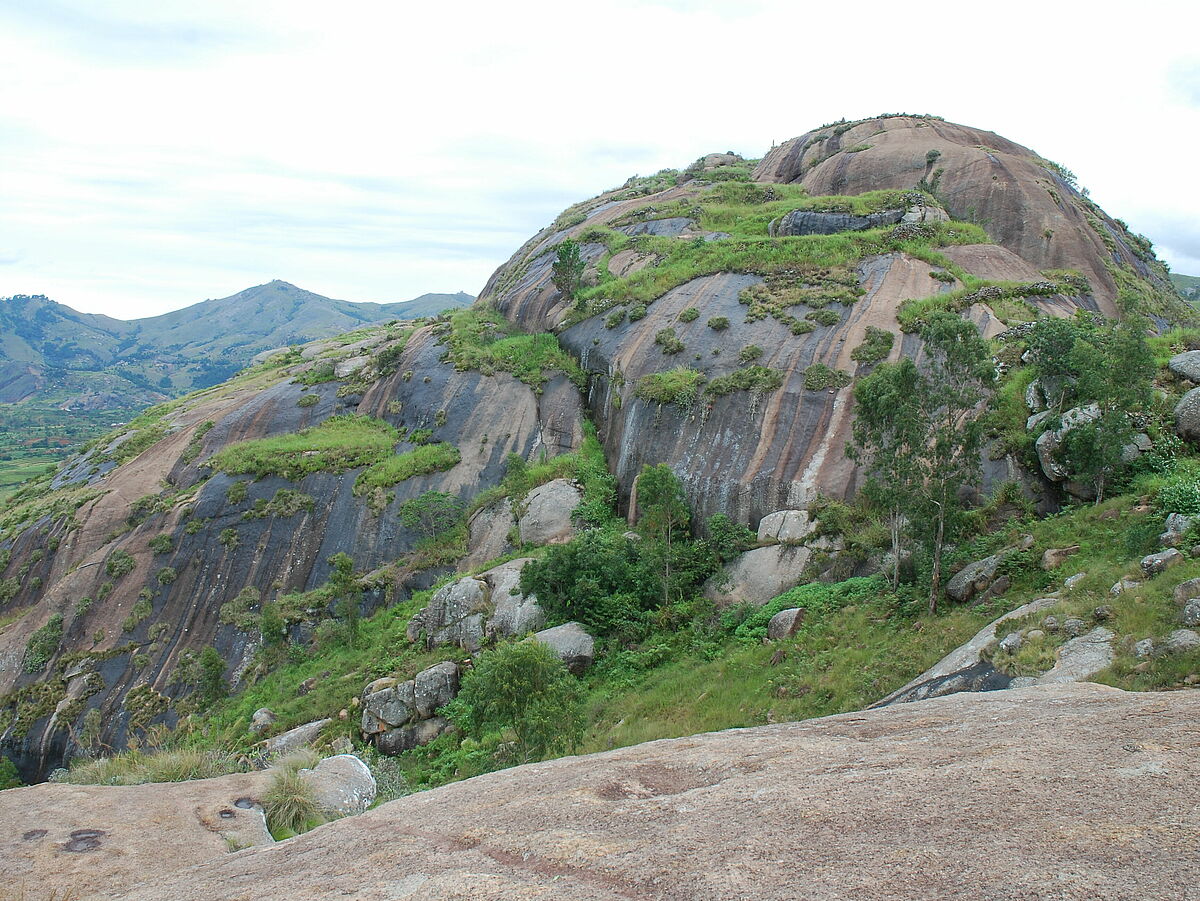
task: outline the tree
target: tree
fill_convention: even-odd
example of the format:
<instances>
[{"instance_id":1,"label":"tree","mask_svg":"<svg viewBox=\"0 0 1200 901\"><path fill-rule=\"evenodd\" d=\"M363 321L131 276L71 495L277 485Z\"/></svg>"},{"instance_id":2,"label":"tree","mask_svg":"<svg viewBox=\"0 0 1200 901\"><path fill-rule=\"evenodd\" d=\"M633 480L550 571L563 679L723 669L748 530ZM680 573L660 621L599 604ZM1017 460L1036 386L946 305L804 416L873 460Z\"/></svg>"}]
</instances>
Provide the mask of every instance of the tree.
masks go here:
<instances>
[{"instance_id":1,"label":"tree","mask_svg":"<svg viewBox=\"0 0 1200 901\"><path fill-rule=\"evenodd\" d=\"M583 273L586 265L581 256L579 244L568 237L557 246L556 259L552 267L552 279L553 283L562 296L568 299L575 299L581 285Z\"/></svg>"},{"instance_id":2,"label":"tree","mask_svg":"<svg viewBox=\"0 0 1200 901\"><path fill-rule=\"evenodd\" d=\"M960 493L964 488L977 484L981 476L981 406L995 374L988 346L972 323L950 312L932 315L921 334L927 353L926 368L918 392L921 408L921 422L927 425L927 432L915 458L929 511L919 521L923 523L923 537L932 562L929 610L935 613L941 588L942 555L950 535L960 523L961 506Z\"/></svg>"},{"instance_id":3,"label":"tree","mask_svg":"<svg viewBox=\"0 0 1200 901\"><path fill-rule=\"evenodd\" d=\"M420 532L426 540L431 540L454 528L462 518L465 508L463 502L455 495L434 490L430 490L415 498L401 504L398 511L399 518L404 525Z\"/></svg>"},{"instance_id":4,"label":"tree","mask_svg":"<svg viewBox=\"0 0 1200 901\"><path fill-rule=\"evenodd\" d=\"M637 479L636 485L639 529L656 553L660 571L664 604L669 603L674 587L672 569L679 543L689 537L690 513L682 485L666 463L653 466L645 465Z\"/></svg>"},{"instance_id":5,"label":"tree","mask_svg":"<svg viewBox=\"0 0 1200 901\"><path fill-rule=\"evenodd\" d=\"M883 511L892 546L892 570L889 577L894 590L899 584L903 532L910 513L915 510L921 492L920 471L917 460L926 440L927 427L920 401L922 377L911 359L905 358L896 363L881 365L855 386L856 416L847 455L864 467L871 476L864 488L864 494Z\"/></svg>"},{"instance_id":6,"label":"tree","mask_svg":"<svg viewBox=\"0 0 1200 901\"><path fill-rule=\"evenodd\" d=\"M478 738L490 732L511 730L515 737L518 763L524 763L573 750L582 737L583 713L578 685L562 662L548 646L538 641L526 641L502 646L481 656L476 666L463 677L461 689L450 711L464 731Z\"/></svg>"},{"instance_id":7,"label":"tree","mask_svg":"<svg viewBox=\"0 0 1200 901\"><path fill-rule=\"evenodd\" d=\"M358 647L360 612L361 588L353 572L353 559L342 551L330 556L327 561L333 568L330 574L329 581L336 602L336 613L346 621L348 640L351 648Z\"/></svg>"}]
</instances>

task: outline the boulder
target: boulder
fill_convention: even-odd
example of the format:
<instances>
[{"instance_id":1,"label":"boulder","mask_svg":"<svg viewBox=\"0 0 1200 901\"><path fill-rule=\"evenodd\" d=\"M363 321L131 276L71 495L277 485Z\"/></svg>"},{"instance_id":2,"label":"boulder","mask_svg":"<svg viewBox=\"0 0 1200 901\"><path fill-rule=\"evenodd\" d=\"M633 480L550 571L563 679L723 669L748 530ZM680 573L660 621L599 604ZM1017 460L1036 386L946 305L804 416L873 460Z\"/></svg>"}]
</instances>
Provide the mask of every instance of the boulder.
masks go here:
<instances>
[{"instance_id":1,"label":"boulder","mask_svg":"<svg viewBox=\"0 0 1200 901\"><path fill-rule=\"evenodd\" d=\"M417 641L423 633L428 646L454 644L472 652L479 651L484 637L483 620L487 605L487 583L472 577L467 577L444 586L435 593L426 607L411 618L407 630L409 641Z\"/></svg>"},{"instance_id":2,"label":"boulder","mask_svg":"<svg viewBox=\"0 0 1200 901\"><path fill-rule=\"evenodd\" d=\"M1145 638L1135 643L1134 650L1135 656L1139 658L1145 658L1151 656L1155 647L1153 639L1149 638Z\"/></svg>"},{"instance_id":3,"label":"boulder","mask_svg":"<svg viewBox=\"0 0 1200 901\"><path fill-rule=\"evenodd\" d=\"M261 747L264 754L268 756L275 756L284 755L311 745L317 738L324 727L331 722L331 717L311 722L296 727L262 742Z\"/></svg>"},{"instance_id":4,"label":"boulder","mask_svg":"<svg viewBox=\"0 0 1200 901\"><path fill-rule=\"evenodd\" d=\"M1069 474L1065 467L1055 458L1066 435L1073 429L1100 418L1100 409L1095 403L1070 409L1063 414L1058 428L1048 430L1037 438L1035 446L1041 468L1046 477L1052 482L1061 482L1067 479Z\"/></svg>"},{"instance_id":5,"label":"boulder","mask_svg":"<svg viewBox=\"0 0 1200 901\"><path fill-rule=\"evenodd\" d=\"M1009 632L998 644L998 648L1002 651L1009 653L1015 653L1021 648L1024 643L1024 636L1019 632Z\"/></svg>"},{"instance_id":6,"label":"boulder","mask_svg":"<svg viewBox=\"0 0 1200 901\"><path fill-rule=\"evenodd\" d=\"M778 612L770 619L767 629L767 635L769 640L780 640L788 638L795 634L803 623L806 612L803 608L790 608Z\"/></svg>"},{"instance_id":7,"label":"boulder","mask_svg":"<svg viewBox=\"0 0 1200 901\"><path fill-rule=\"evenodd\" d=\"M361 370L369 363L371 358L368 356L357 356L338 361L335 365L335 376L339 379L345 379Z\"/></svg>"},{"instance_id":8,"label":"boulder","mask_svg":"<svg viewBox=\"0 0 1200 901\"><path fill-rule=\"evenodd\" d=\"M513 549L509 538L516 526L508 498L503 498L475 512L468 521L468 555L459 563L460 571L469 570L508 553Z\"/></svg>"},{"instance_id":9,"label":"boulder","mask_svg":"<svg viewBox=\"0 0 1200 901\"><path fill-rule=\"evenodd\" d=\"M256 710L252 716L249 730L252 735L260 735L268 731L277 719L276 715L268 708L264 707Z\"/></svg>"},{"instance_id":10,"label":"boulder","mask_svg":"<svg viewBox=\"0 0 1200 901\"><path fill-rule=\"evenodd\" d=\"M1179 513L1171 513L1166 517L1164 531L1159 537L1159 543L1169 547L1177 547L1184 543L1184 534L1192 527L1194 519Z\"/></svg>"},{"instance_id":11,"label":"boulder","mask_svg":"<svg viewBox=\"0 0 1200 901\"><path fill-rule=\"evenodd\" d=\"M480 575L490 588L490 597L493 610L486 623L487 636L519 637L544 627L546 616L535 595L524 596L520 590L520 577L522 569L533 558L521 558L498 566Z\"/></svg>"},{"instance_id":12,"label":"boulder","mask_svg":"<svg viewBox=\"0 0 1200 901\"><path fill-rule=\"evenodd\" d=\"M430 718L435 710L450 702L456 696L459 687L460 671L458 664L451 661L445 661L424 670L415 677L413 693L416 715L420 718Z\"/></svg>"},{"instance_id":13,"label":"boulder","mask_svg":"<svg viewBox=\"0 0 1200 901\"><path fill-rule=\"evenodd\" d=\"M1056 568L1062 564L1069 557L1079 553L1081 547L1078 545L1068 547L1047 549L1043 554L1041 565L1042 569L1048 571Z\"/></svg>"},{"instance_id":14,"label":"boulder","mask_svg":"<svg viewBox=\"0 0 1200 901\"><path fill-rule=\"evenodd\" d=\"M361 730L366 736L374 735L405 724L417 716L417 709L414 682L410 680L365 695L362 699L363 711L361 721Z\"/></svg>"},{"instance_id":15,"label":"boulder","mask_svg":"<svg viewBox=\"0 0 1200 901\"><path fill-rule=\"evenodd\" d=\"M556 479L532 489L526 497L523 506L524 510L518 522L518 530L522 542L536 545L559 544L569 541L576 533L572 515L583 499L582 492L578 486L566 479Z\"/></svg>"},{"instance_id":16,"label":"boulder","mask_svg":"<svg viewBox=\"0 0 1200 901\"><path fill-rule=\"evenodd\" d=\"M1190 629L1179 629L1170 633L1164 642L1161 648L1162 653L1170 654L1190 651L1200 647L1200 634Z\"/></svg>"},{"instance_id":17,"label":"boulder","mask_svg":"<svg viewBox=\"0 0 1200 901\"><path fill-rule=\"evenodd\" d=\"M1036 378L1030 382L1025 391L1024 395L1025 403L1031 414L1038 414L1046 411L1047 404L1042 386L1042 379Z\"/></svg>"},{"instance_id":18,"label":"boulder","mask_svg":"<svg viewBox=\"0 0 1200 901\"><path fill-rule=\"evenodd\" d=\"M1200 598L1191 598L1185 604L1180 615L1181 622L1186 626L1191 627L1195 627L1200 626Z\"/></svg>"},{"instance_id":19,"label":"boulder","mask_svg":"<svg viewBox=\"0 0 1200 901\"><path fill-rule=\"evenodd\" d=\"M1077 573L1064 580L1063 585L1065 589L1070 590L1074 588L1082 582L1086 577L1087 573Z\"/></svg>"},{"instance_id":20,"label":"boulder","mask_svg":"<svg viewBox=\"0 0 1200 901\"><path fill-rule=\"evenodd\" d=\"M815 528L815 523L811 522L807 510L781 510L766 515L759 522L757 537L759 542L775 542L786 543L803 541Z\"/></svg>"},{"instance_id":21,"label":"boulder","mask_svg":"<svg viewBox=\"0 0 1200 901\"><path fill-rule=\"evenodd\" d=\"M586 670L594 660L594 640L577 621L534 633L532 639L548 645L566 665L569 670L577 675Z\"/></svg>"},{"instance_id":22,"label":"boulder","mask_svg":"<svg viewBox=\"0 0 1200 901\"><path fill-rule=\"evenodd\" d=\"M1173 590L1173 598L1175 603L1182 605L1192 598L1200 597L1200 578L1193 578L1182 582L1175 586Z\"/></svg>"},{"instance_id":23,"label":"boulder","mask_svg":"<svg viewBox=\"0 0 1200 901\"><path fill-rule=\"evenodd\" d=\"M1200 440L1200 386L1187 392L1175 407L1174 412L1176 422L1175 429L1177 434L1184 439L1195 441Z\"/></svg>"},{"instance_id":24,"label":"boulder","mask_svg":"<svg viewBox=\"0 0 1200 901\"><path fill-rule=\"evenodd\" d=\"M1133 579L1128 577L1123 577L1110 588L1110 595L1118 596L1127 592L1135 590L1143 584L1140 580ZM1195 581L1200 582L1200 580Z\"/></svg>"},{"instance_id":25,"label":"boulder","mask_svg":"<svg viewBox=\"0 0 1200 901\"><path fill-rule=\"evenodd\" d=\"M1200 384L1200 350L1193 350L1174 355L1168 362L1168 368L1174 374L1194 383Z\"/></svg>"},{"instance_id":26,"label":"boulder","mask_svg":"<svg viewBox=\"0 0 1200 901\"><path fill-rule=\"evenodd\" d=\"M1113 641L1114 633L1103 627L1097 627L1088 633L1071 639L1059 649L1055 666L1049 671L1038 678L1037 682L1042 685L1083 681L1111 665L1114 659Z\"/></svg>"},{"instance_id":27,"label":"boulder","mask_svg":"<svg viewBox=\"0 0 1200 901\"><path fill-rule=\"evenodd\" d=\"M1062 629L1068 636L1077 637L1081 636L1088 631L1088 624L1083 620L1076 617L1067 617L1062 624Z\"/></svg>"},{"instance_id":28,"label":"boulder","mask_svg":"<svg viewBox=\"0 0 1200 901\"><path fill-rule=\"evenodd\" d=\"M953 576L946 584L945 590L947 595L958 602L968 601L979 592L986 590L995 578L998 568L1007 554L999 553L969 564Z\"/></svg>"},{"instance_id":29,"label":"boulder","mask_svg":"<svg viewBox=\"0 0 1200 901\"><path fill-rule=\"evenodd\" d=\"M778 544L750 550L740 555L729 566L724 574L711 578L703 587L704 596L720 606L729 606L740 603L762 605L800 582L804 569L812 555L811 549L804 546Z\"/></svg>"},{"instance_id":30,"label":"boulder","mask_svg":"<svg viewBox=\"0 0 1200 901\"><path fill-rule=\"evenodd\" d=\"M1161 573L1184 562L1186 558L1177 549L1171 548L1164 551L1146 556L1140 562L1141 569L1146 576L1150 577Z\"/></svg>"},{"instance_id":31,"label":"boulder","mask_svg":"<svg viewBox=\"0 0 1200 901\"><path fill-rule=\"evenodd\" d=\"M1105 622L1113 618L1114 612L1111 606L1107 605L1099 605L1092 610L1092 617L1095 622Z\"/></svg>"},{"instance_id":32,"label":"boulder","mask_svg":"<svg viewBox=\"0 0 1200 901\"><path fill-rule=\"evenodd\" d=\"M429 743L449 729L451 724L444 717L436 716L415 723L381 733L376 738L377 747L381 753L394 755Z\"/></svg>"},{"instance_id":33,"label":"boulder","mask_svg":"<svg viewBox=\"0 0 1200 901\"><path fill-rule=\"evenodd\" d=\"M376 795L376 782L368 766L359 758L350 754L341 754L321 760L314 768L299 770L299 776L312 791L316 805L326 818L337 818L361 814L374 802Z\"/></svg>"}]
</instances>

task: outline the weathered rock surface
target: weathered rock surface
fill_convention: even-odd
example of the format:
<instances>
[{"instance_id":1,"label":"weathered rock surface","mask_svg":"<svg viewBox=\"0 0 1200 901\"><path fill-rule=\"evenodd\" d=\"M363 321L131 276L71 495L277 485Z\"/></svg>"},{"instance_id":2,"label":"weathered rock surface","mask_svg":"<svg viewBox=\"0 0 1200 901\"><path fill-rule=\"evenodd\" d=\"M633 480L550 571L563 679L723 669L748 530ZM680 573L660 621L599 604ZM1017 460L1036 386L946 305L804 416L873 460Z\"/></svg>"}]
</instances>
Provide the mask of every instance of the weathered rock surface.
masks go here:
<instances>
[{"instance_id":1,"label":"weathered rock surface","mask_svg":"<svg viewBox=\"0 0 1200 901\"><path fill-rule=\"evenodd\" d=\"M983 652L996 641L998 627L1007 622L1054 606L1059 600L1053 596L1037 599L1002 616L983 628L968 641L947 655L919 676L871 706L880 707L963 692L989 691L1007 688L1010 682L1009 677L995 670L983 657Z\"/></svg>"},{"instance_id":2,"label":"weathered rock surface","mask_svg":"<svg viewBox=\"0 0 1200 901\"><path fill-rule=\"evenodd\" d=\"M828 235L846 231L859 231L899 223L904 217L907 210L897 209L860 216L842 213L817 212L802 210L791 211L770 224L770 232L773 236L782 237L812 235Z\"/></svg>"},{"instance_id":3,"label":"weathered rock surface","mask_svg":"<svg viewBox=\"0 0 1200 901\"><path fill-rule=\"evenodd\" d=\"M477 511L470 519L468 525L468 555L459 563L460 571L470 570L511 551L512 547L509 537L516 525L507 497Z\"/></svg>"},{"instance_id":4,"label":"weathered rock surface","mask_svg":"<svg viewBox=\"0 0 1200 901\"><path fill-rule=\"evenodd\" d=\"M834 899L865 901L959 898L993 901L1043 897L1077 901L1196 901L1200 896L1200 862L1189 825L1200 802L1200 747L1178 729L1200 717L1200 692L1138 694L1076 683L949 698L804 722L708 734L515 768L409 796L271 847L220 857L183 873L161 856L127 882L114 881L91 897L123 897L133 901L224 901L252 897L315 901L346 895L367 901L474 898L573 901L644 897L666 901Z\"/></svg>"},{"instance_id":5,"label":"weathered rock surface","mask_svg":"<svg viewBox=\"0 0 1200 901\"><path fill-rule=\"evenodd\" d=\"M1172 357L1168 362L1168 367L1171 372L1194 383L1200 383L1200 351L1193 350L1183 352Z\"/></svg>"},{"instance_id":6,"label":"weathered rock surface","mask_svg":"<svg viewBox=\"0 0 1200 901\"><path fill-rule=\"evenodd\" d=\"M1193 578L1184 581L1175 586L1173 590L1173 599L1176 604L1183 604L1192 598L1200 597L1200 578Z\"/></svg>"},{"instance_id":7,"label":"weathered rock surface","mask_svg":"<svg viewBox=\"0 0 1200 901\"><path fill-rule=\"evenodd\" d=\"M376 737L377 748L383 753L394 755L427 744L435 739L450 727L449 721L439 715L380 733Z\"/></svg>"},{"instance_id":8,"label":"weathered rock surface","mask_svg":"<svg viewBox=\"0 0 1200 901\"><path fill-rule=\"evenodd\" d=\"M532 489L524 500L524 511L517 523L522 542L538 545L566 543L575 533L572 514L582 501L582 490L567 479L556 479Z\"/></svg>"},{"instance_id":9,"label":"weathered rock surface","mask_svg":"<svg viewBox=\"0 0 1200 901\"><path fill-rule=\"evenodd\" d=\"M1083 407L1072 408L1061 416L1061 424L1058 428L1045 431L1036 439L1035 446L1041 468L1047 479L1056 482L1061 482L1067 479L1069 475L1067 468L1057 459L1057 455L1067 434L1074 429L1094 421L1100 417L1099 407L1093 403Z\"/></svg>"},{"instance_id":10,"label":"weathered rock surface","mask_svg":"<svg viewBox=\"0 0 1200 901\"><path fill-rule=\"evenodd\" d=\"M1200 647L1200 634L1190 629L1179 629L1171 632L1162 645L1162 652L1167 653L1178 653L1195 649Z\"/></svg>"},{"instance_id":11,"label":"weathered rock surface","mask_svg":"<svg viewBox=\"0 0 1200 901\"><path fill-rule=\"evenodd\" d=\"M261 799L271 786L271 769L210 779L129 786L43 784L0 792L0 858L3 862L4 889L28 899L101 897L120 898L130 889L165 873L181 871L208 859L229 857L231 851L274 843L263 817ZM344 755L324 759L314 768L300 773L313 790L319 808L330 818L363 812L375 799L375 782L365 764L358 758Z\"/></svg>"},{"instance_id":12,"label":"weathered rock surface","mask_svg":"<svg viewBox=\"0 0 1200 901\"><path fill-rule=\"evenodd\" d=\"M790 608L778 612L768 621L767 636L769 640L780 640L788 638L795 634L803 624L806 612L803 608Z\"/></svg>"},{"instance_id":13,"label":"weathered rock surface","mask_svg":"<svg viewBox=\"0 0 1200 901\"><path fill-rule=\"evenodd\" d=\"M799 583L804 569L811 557L812 551L804 546L778 544L750 550L740 555L728 568L725 574L709 580L703 588L704 595L719 605L726 606L742 603L761 605Z\"/></svg>"},{"instance_id":14,"label":"weathered rock surface","mask_svg":"<svg viewBox=\"0 0 1200 901\"><path fill-rule=\"evenodd\" d=\"M535 633L531 639L547 644L563 662L572 673L581 674L594 661L594 640L579 623L571 622Z\"/></svg>"},{"instance_id":15,"label":"weathered rock surface","mask_svg":"<svg viewBox=\"0 0 1200 901\"><path fill-rule=\"evenodd\" d=\"M456 697L459 687L460 667L452 661L444 661L422 671L413 679L401 682L391 679L375 680L364 689L361 701L363 710L359 727L366 737L375 737L382 751L385 743L394 744L399 739L383 737L398 729L433 717L435 711Z\"/></svg>"},{"instance_id":16,"label":"weathered rock surface","mask_svg":"<svg viewBox=\"0 0 1200 901\"><path fill-rule=\"evenodd\" d=\"M1200 626L1200 598L1192 598L1185 603L1180 614L1180 620L1185 626L1190 627Z\"/></svg>"},{"instance_id":17,"label":"weathered rock surface","mask_svg":"<svg viewBox=\"0 0 1200 901\"><path fill-rule=\"evenodd\" d=\"M771 541L785 543L802 541L812 533L815 527L806 510L783 510L771 513L760 520L757 535L758 541L763 542Z\"/></svg>"},{"instance_id":18,"label":"weathered rock surface","mask_svg":"<svg viewBox=\"0 0 1200 901\"><path fill-rule=\"evenodd\" d=\"M1067 642L1059 649L1055 666L1037 679L1038 684L1048 684L1083 681L1111 665L1114 659L1113 645L1114 633L1104 627L1097 627L1087 634L1076 637Z\"/></svg>"}]
</instances>

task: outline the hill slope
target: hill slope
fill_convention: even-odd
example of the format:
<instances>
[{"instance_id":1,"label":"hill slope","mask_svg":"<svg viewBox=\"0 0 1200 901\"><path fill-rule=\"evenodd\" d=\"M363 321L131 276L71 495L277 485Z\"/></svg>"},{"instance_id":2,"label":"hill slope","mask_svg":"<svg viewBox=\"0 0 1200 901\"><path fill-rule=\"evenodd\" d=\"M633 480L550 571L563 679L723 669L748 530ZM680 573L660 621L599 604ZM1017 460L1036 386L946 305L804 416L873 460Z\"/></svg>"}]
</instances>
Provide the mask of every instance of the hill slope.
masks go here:
<instances>
[{"instance_id":1,"label":"hill slope","mask_svg":"<svg viewBox=\"0 0 1200 901\"><path fill-rule=\"evenodd\" d=\"M833 126L823 142L854 136L811 157L823 129L783 145L757 165L725 154L629 183L569 209L495 273L475 307L429 321L371 327L275 355L236 378L149 411L15 497L0 513L0 727L6 752L40 775L78 747L86 714L98 714L99 741L121 748L156 725L207 722L213 734L243 744L253 703L286 706L288 717L340 717L368 681L479 648L426 649L413 618L435 581L522 553L549 558L574 528L525 529L534 490L559 481L544 519L565 518L575 493L590 550L570 571L593 565L579 589L587 602L614 600L602 614L595 741L636 740L679 727L675 710L695 704L724 726L760 722L776 711L809 716L877 699L915 676L983 624L975 607L912 622L912 588L890 593L872 579L817 593L810 634L774 686L763 620L752 629L712 604L761 603L804 580L872 573L884 556L879 523L828 498L851 499L864 478L843 452L853 418L853 387L883 361L925 358L919 324L934 311L955 312L975 322L1003 358L1002 415L987 453L985 490L1007 480L1020 485L977 516L955 564L1024 542L1017 517L1027 503L1054 510L1068 496L1039 469L1025 403L1024 322L1117 310L1118 302L1156 317L1161 328L1194 315L1170 288L1153 254L1031 152L993 135L920 117L888 117ZM683 597L658 590L652 549L641 552L622 518L637 519L634 483L644 464L660 463L680 479L696 533L720 534L727 546L687 540ZM1161 516L1130 497L1096 512L1097 546L1115 549L1076 600L1093 608L1161 530ZM1163 469L1189 459L1163 417L1186 388L1173 374L1157 373L1163 397L1146 428ZM1162 576L1140 618L1121 613L1125 638L1160 637L1172 616L1170 587ZM760 547L715 514L755 530L767 514L783 511L820 528L796 538L765 533ZM203 653L237 695L203 721L196 662ZM1055 582L1026 549L1009 574L1014 606ZM566 237L576 240L586 268L576 296L563 296L552 276ZM1021 205L1000 201L1015 192L1062 249L1029 250ZM744 579L770 576L749 594L701 582L723 563ZM638 680L665 679L676 642L691 656L671 674L686 699ZM824 642L845 648L839 630L874 635L875 644L832 659ZM1050 524L1035 539L1036 553L1071 542ZM498 602L478 579L463 585L485 608ZM377 610L354 649L338 638ZM1166 356L1197 336L1172 334L1155 345ZM344 603L348 582L363 594L353 616ZM612 714L618 703L649 712L634 720ZM455 513L448 528L432 528L432 510ZM927 170L934 135L945 163ZM982 224L954 217L987 208ZM1162 684L1185 676L1163 663Z\"/></svg>"}]
</instances>

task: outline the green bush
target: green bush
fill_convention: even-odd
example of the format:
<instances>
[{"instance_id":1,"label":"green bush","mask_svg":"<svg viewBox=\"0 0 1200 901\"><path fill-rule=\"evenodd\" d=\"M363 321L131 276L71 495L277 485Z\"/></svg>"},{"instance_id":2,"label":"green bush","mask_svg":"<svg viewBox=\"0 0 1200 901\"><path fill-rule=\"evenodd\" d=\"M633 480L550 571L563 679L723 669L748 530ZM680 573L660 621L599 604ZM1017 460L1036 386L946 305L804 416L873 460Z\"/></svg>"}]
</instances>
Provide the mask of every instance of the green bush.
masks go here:
<instances>
[{"instance_id":1,"label":"green bush","mask_svg":"<svg viewBox=\"0 0 1200 901\"><path fill-rule=\"evenodd\" d=\"M1177 513L1189 516L1200 516L1200 478L1186 478L1169 482L1160 489L1154 500L1156 509L1164 514Z\"/></svg>"},{"instance_id":2,"label":"green bush","mask_svg":"<svg viewBox=\"0 0 1200 901\"><path fill-rule=\"evenodd\" d=\"M763 353L763 349L757 345L752 344L744 347L740 350L737 359L740 364L752 363L762 357Z\"/></svg>"},{"instance_id":3,"label":"green bush","mask_svg":"<svg viewBox=\"0 0 1200 901\"><path fill-rule=\"evenodd\" d=\"M885 359L891 351L895 338L892 332L869 325L866 330L865 340L852 351L851 358L865 364L871 364L879 362Z\"/></svg>"},{"instance_id":4,"label":"green bush","mask_svg":"<svg viewBox=\"0 0 1200 901\"><path fill-rule=\"evenodd\" d=\"M708 319L707 324L708 327L716 331L722 331L728 328L730 323L728 318L724 316L716 316Z\"/></svg>"},{"instance_id":5,"label":"green bush","mask_svg":"<svg viewBox=\"0 0 1200 901\"><path fill-rule=\"evenodd\" d=\"M316 405L319 403L320 399L319 395L312 393L305 393L297 401L297 406L303 408L308 408Z\"/></svg>"},{"instance_id":6,"label":"green bush","mask_svg":"<svg viewBox=\"0 0 1200 901\"><path fill-rule=\"evenodd\" d=\"M326 360L320 362L315 366L297 377L296 381L304 385L309 386L337 380L334 362Z\"/></svg>"},{"instance_id":7,"label":"green bush","mask_svg":"<svg viewBox=\"0 0 1200 901\"><path fill-rule=\"evenodd\" d=\"M229 527L220 531L218 538L219 542L228 550L235 550L239 543L239 537L236 529Z\"/></svg>"},{"instance_id":8,"label":"green bush","mask_svg":"<svg viewBox=\"0 0 1200 901\"><path fill-rule=\"evenodd\" d=\"M694 403L704 382L704 375L696 370L686 367L677 367L668 371L649 374L640 378L634 392L635 397L658 403L673 403L686 407Z\"/></svg>"},{"instance_id":9,"label":"green bush","mask_svg":"<svg viewBox=\"0 0 1200 901\"><path fill-rule=\"evenodd\" d=\"M738 390L763 393L777 389L782 386L784 377L782 372L765 367L753 365L714 379L706 386L705 393L714 396L723 396Z\"/></svg>"},{"instance_id":10,"label":"green bush","mask_svg":"<svg viewBox=\"0 0 1200 901\"><path fill-rule=\"evenodd\" d=\"M23 660L24 671L29 674L37 673L43 670L53 655L58 651L63 634L63 616L55 612L47 622L29 637Z\"/></svg>"},{"instance_id":11,"label":"green bush","mask_svg":"<svg viewBox=\"0 0 1200 901\"><path fill-rule=\"evenodd\" d=\"M468 734L478 739L493 732L511 733L515 740L515 763L525 763L572 751L582 738L584 715L579 687L562 662L547 645L536 640L504 645L479 657L475 666L463 677L461 691L449 710L455 721Z\"/></svg>"},{"instance_id":12,"label":"green bush","mask_svg":"<svg viewBox=\"0 0 1200 901\"><path fill-rule=\"evenodd\" d=\"M604 324L606 329L613 329L622 323L626 317L626 311L624 307L619 307L608 314L605 319Z\"/></svg>"},{"instance_id":13,"label":"green bush","mask_svg":"<svg viewBox=\"0 0 1200 901\"><path fill-rule=\"evenodd\" d=\"M821 363L814 363L805 372L804 387L810 390L819 391L831 388L841 388L849 384L852 378L849 373L829 367Z\"/></svg>"},{"instance_id":14,"label":"green bush","mask_svg":"<svg viewBox=\"0 0 1200 901\"><path fill-rule=\"evenodd\" d=\"M142 622L152 614L152 606L150 601L146 599L139 599L132 607L128 616L123 620L122 627L123 632L133 632L137 627Z\"/></svg>"},{"instance_id":15,"label":"green bush","mask_svg":"<svg viewBox=\"0 0 1200 901\"><path fill-rule=\"evenodd\" d=\"M154 554L159 555L169 553L173 548L173 540L171 535L167 534L162 534L152 538L148 543L148 547Z\"/></svg>"},{"instance_id":16,"label":"green bush","mask_svg":"<svg viewBox=\"0 0 1200 901\"><path fill-rule=\"evenodd\" d=\"M174 568L168 566L160 569L156 575L156 579L160 585L171 585L177 578L177 573Z\"/></svg>"},{"instance_id":17,"label":"green bush","mask_svg":"<svg viewBox=\"0 0 1200 901\"><path fill-rule=\"evenodd\" d=\"M108 575L114 578L119 578L131 572L135 567L135 562L132 556L128 552L118 549L113 551L107 559L105 565L105 570Z\"/></svg>"},{"instance_id":18,"label":"green bush","mask_svg":"<svg viewBox=\"0 0 1200 901\"><path fill-rule=\"evenodd\" d=\"M828 309L819 309L810 312L804 317L808 320L814 322L818 325L828 327L837 324L840 320L839 314L832 310Z\"/></svg>"},{"instance_id":19,"label":"green bush","mask_svg":"<svg viewBox=\"0 0 1200 901\"><path fill-rule=\"evenodd\" d=\"M673 328L668 327L660 330L656 333L655 342L657 345L661 346L664 354L671 355L681 352L685 349L685 345L678 339Z\"/></svg>"},{"instance_id":20,"label":"green bush","mask_svg":"<svg viewBox=\"0 0 1200 901\"><path fill-rule=\"evenodd\" d=\"M678 317L679 321L686 323L692 322L699 318L700 312L696 307L689 307L681 312Z\"/></svg>"},{"instance_id":21,"label":"green bush","mask_svg":"<svg viewBox=\"0 0 1200 901\"><path fill-rule=\"evenodd\" d=\"M236 505L245 501L248 495L248 482L239 480L231 484L226 492L226 498L228 503L232 505Z\"/></svg>"},{"instance_id":22,"label":"green bush","mask_svg":"<svg viewBox=\"0 0 1200 901\"><path fill-rule=\"evenodd\" d=\"M645 317L647 313L647 307L645 303L634 303L629 307L628 318L630 322L635 322Z\"/></svg>"},{"instance_id":23,"label":"green bush","mask_svg":"<svg viewBox=\"0 0 1200 901\"><path fill-rule=\"evenodd\" d=\"M801 608L806 611L805 624L817 621L824 615L854 604L871 602L888 590L885 580L878 576L850 578L834 584L812 583L795 587L751 612L734 630L734 635L739 639L758 643L766 638L769 621L776 614L786 609Z\"/></svg>"}]
</instances>

